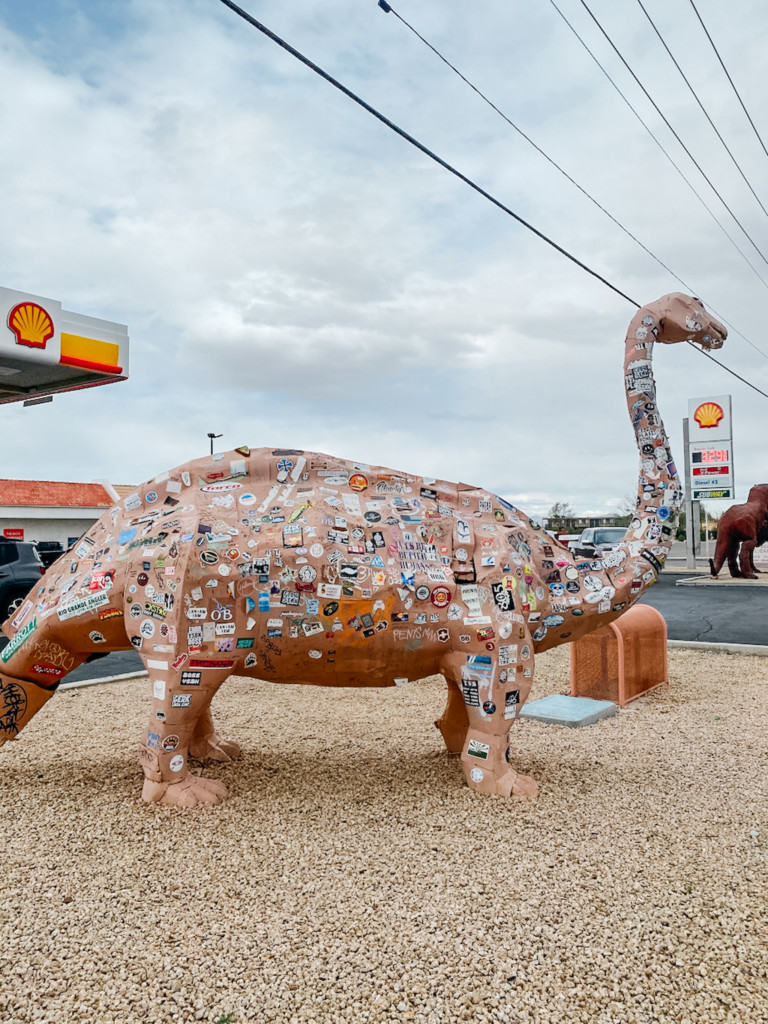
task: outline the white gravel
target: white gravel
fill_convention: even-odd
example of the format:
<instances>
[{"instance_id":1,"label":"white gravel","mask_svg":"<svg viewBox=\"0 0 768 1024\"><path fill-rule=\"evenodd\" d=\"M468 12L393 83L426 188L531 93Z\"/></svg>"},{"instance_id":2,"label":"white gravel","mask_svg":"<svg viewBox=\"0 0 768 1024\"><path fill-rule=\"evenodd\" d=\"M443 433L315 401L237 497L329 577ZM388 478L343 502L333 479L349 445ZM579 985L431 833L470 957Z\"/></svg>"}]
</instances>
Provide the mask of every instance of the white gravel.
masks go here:
<instances>
[{"instance_id":1,"label":"white gravel","mask_svg":"<svg viewBox=\"0 0 768 1024\"><path fill-rule=\"evenodd\" d=\"M768 663L761 658L672 650L669 687L655 691L610 720L580 731L528 722L513 729L515 763L542 785L538 804L523 805L472 794L465 788L459 760L448 757L432 723L443 707L443 683L435 678L403 689L335 691L232 680L213 702L220 731L244 745L239 764L204 770L230 786L230 798L219 806L188 811L143 805L135 746L150 706L146 679L59 693L0 758L0 1021L10 1024L108 1024L112 1022L344 1022L373 1021L634 1024L768 1021L768 743L765 729ZM533 698L568 690L568 651L562 648L539 657Z\"/></svg>"}]
</instances>

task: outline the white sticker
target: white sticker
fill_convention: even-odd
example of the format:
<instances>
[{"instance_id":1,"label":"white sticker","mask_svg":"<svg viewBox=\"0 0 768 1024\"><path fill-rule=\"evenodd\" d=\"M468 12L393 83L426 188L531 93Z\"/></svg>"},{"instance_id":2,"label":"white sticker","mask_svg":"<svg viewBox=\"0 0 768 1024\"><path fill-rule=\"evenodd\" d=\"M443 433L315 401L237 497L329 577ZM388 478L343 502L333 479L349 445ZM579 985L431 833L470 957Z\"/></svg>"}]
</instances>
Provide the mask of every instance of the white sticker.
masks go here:
<instances>
[{"instance_id":1,"label":"white sticker","mask_svg":"<svg viewBox=\"0 0 768 1024\"><path fill-rule=\"evenodd\" d=\"M183 768L184 764L184 758L182 754L177 754L170 760L169 765L171 771L175 772L179 772Z\"/></svg>"},{"instance_id":2,"label":"white sticker","mask_svg":"<svg viewBox=\"0 0 768 1024\"><path fill-rule=\"evenodd\" d=\"M161 700L161 701L165 699L165 680L154 680L153 685L153 693L154 699Z\"/></svg>"}]
</instances>

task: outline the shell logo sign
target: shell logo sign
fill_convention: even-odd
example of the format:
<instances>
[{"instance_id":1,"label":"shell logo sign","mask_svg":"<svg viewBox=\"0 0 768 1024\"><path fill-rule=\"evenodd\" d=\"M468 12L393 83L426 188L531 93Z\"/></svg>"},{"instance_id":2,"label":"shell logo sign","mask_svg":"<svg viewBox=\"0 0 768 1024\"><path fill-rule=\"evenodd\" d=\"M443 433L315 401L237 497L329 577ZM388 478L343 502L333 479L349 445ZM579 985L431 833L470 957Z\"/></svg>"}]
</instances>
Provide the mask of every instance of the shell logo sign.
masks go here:
<instances>
[{"instance_id":1,"label":"shell logo sign","mask_svg":"<svg viewBox=\"0 0 768 1024\"><path fill-rule=\"evenodd\" d=\"M29 402L38 397L45 397L61 391L70 391L128 379L129 338L125 325L65 310L59 301L42 296L0 286L0 405L11 402Z\"/></svg>"},{"instance_id":2,"label":"shell logo sign","mask_svg":"<svg viewBox=\"0 0 768 1024\"><path fill-rule=\"evenodd\" d=\"M33 302L22 302L13 307L9 313L7 322L10 329L16 337L16 343L32 348L45 348L47 341L54 335L54 325L50 316L42 306Z\"/></svg>"},{"instance_id":3,"label":"shell logo sign","mask_svg":"<svg viewBox=\"0 0 768 1024\"><path fill-rule=\"evenodd\" d=\"M693 418L701 429L716 428L724 416L724 411L720 405L714 402L711 401L700 404L693 413Z\"/></svg>"}]
</instances>

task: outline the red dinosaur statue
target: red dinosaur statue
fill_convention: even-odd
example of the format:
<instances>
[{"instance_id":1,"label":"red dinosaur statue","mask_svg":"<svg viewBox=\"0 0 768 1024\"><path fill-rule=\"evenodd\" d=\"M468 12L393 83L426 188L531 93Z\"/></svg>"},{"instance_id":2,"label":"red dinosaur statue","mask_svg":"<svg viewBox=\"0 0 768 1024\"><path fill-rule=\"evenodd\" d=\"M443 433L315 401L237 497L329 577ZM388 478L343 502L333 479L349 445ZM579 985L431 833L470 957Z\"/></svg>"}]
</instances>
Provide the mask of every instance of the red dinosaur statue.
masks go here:
<instances>
[{"instance_id":1,"label":"red dinosaur statue","mask_svg":"<svg viewBox=\"0 0 768 1024\"><path fill-rule=\"evenodd\" d=\"M538 786L511 765L507 736L533 684L534 653L577 638L615 619L655 581L668 552L681 502L681 487L656 403L652 363L653 343L694 341L707 348L720 348L727 331L693 298L673 293L640 309L629 323L624 368L627 402L640 453L637 511L619 547L602 560L578 560L509 502L478 487L425 478L310 452L243 448L193 461L156 477L105 514L48 572L3 630L11 640L0 654L0 742L13 739L54 692L63 676L94 652L136 647L149 673L155 701L140 751L145 800L187 806L218 801L226 792L222 783L189 773L189 759L223 761L236 757L240 747L216 734L210 711L211 698L231 673L277 682L345 686L400 686L440 671L448 682L448 704L438 726L450 751L460 752L469 788L519 799L534 797Z\"/></svg>"},{"instance_id":2,"label":"red dinosaur statue","mask_svg":"<svg viewBox=\"0 0 768 1024\"><path fill-rule=\"evenodd\" d=\"M717 577L723 565L727 561L730 574L733 578L756 579L758 571L754 565L754 549L768 540L768 484L757 484L750 489L746 503L733 505L724 512L719 522L714 558L710 560L710 569L712 577Z\"/></svg>"}]
</instances>

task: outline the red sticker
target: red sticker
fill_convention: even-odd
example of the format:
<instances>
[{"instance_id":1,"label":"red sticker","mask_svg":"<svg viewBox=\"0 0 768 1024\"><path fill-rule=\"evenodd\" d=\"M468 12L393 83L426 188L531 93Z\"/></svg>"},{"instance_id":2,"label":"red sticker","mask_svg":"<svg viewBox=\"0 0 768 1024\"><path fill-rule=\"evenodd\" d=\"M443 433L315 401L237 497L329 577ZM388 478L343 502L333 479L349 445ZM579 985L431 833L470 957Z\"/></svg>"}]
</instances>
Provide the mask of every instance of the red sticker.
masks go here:
<instances>
[{"instance_id":1,"label":"red sticker","mask_svg":"<svg viewBox=\"0 0 768 1024\"><path fill-rule=\"evenodd\" d=\"M448 587L442 586L437 586L432 591L430 598L433 605L438 608L444 608L451 602L451 592Z\"/></svg>"}]
</instances>

